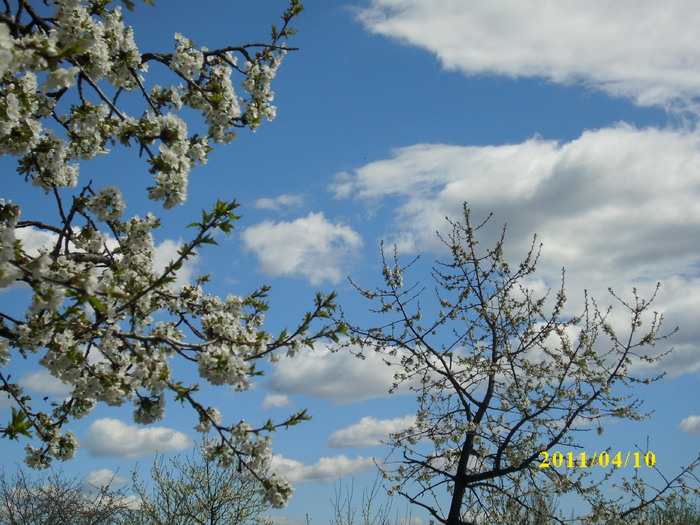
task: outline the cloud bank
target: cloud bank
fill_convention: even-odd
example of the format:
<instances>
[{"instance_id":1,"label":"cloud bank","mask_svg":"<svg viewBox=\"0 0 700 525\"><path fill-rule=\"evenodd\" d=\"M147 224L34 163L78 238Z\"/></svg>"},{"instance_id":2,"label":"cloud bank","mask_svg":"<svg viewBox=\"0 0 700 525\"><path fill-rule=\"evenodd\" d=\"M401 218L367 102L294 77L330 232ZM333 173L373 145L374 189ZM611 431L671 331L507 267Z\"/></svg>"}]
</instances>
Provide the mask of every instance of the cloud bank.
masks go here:
<instances>
[{"instance_id":1,"label":"cloud bank","mask_svg":"<svg viewBox=\"0 0 700 525\"><path fill-rule=\"evenodd\" d=\"M700 329L692 314L700 309L700 194L700 135L692 131L661 129L638 129L624 124L611 128L584 132L578 139L564 143L535 138L519 144L480 147L439 144L419 144L395 150L391 158L361 166L350 176L344 175L332 188L338 198L355 198L372 205L378 200L391 200L396 209L388 237L402 253L446 252L434 232L447 230L446 216L459 220L463 203L468 201L476 224L493 212L494 217L482 232L486 246L494 241L504 223L508 225L505 256L513 263L525 256L535 233L544 246L538 270L542 288L558 286L563 266L567 271L567 290L579 292L587 289L595 299L608 300L608 286L625 296L636 286L642 296L649 296L658 280L662 286L654 307L664 313L667 327L680 326L680 333L671 340L677 351L662 366L672 374L700 371L700 354L697 350ZM579 308L581 298L571 294L571 305Z\"/></svg>"},{"instance_id":2,"label":"cloud bank","mask_svg":"<svg viewBox=\"0 0 700 525\"><path fill-rule=\"evenodd\" d=\"M694 0L627 0L612 2L601 0L581 2L577 0L472 0L371 0L369 6L358 10L358 17L368 30L429 51L437 56L445 68L467 74L494 74L512 77L541 77L553 82L565 84L581 83L616 96L628 97L641 105L690 107L700 92L700 40L695 37L700 21L700 13Z\"/></svg>"}]
</instances>

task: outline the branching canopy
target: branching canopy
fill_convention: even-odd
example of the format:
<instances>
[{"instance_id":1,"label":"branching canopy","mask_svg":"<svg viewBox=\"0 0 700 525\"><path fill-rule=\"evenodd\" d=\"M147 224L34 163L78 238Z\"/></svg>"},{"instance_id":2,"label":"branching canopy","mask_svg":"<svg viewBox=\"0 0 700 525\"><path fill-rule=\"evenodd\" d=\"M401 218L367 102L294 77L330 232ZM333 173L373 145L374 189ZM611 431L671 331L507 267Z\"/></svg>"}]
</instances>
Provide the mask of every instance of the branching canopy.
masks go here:
<instances>
[{"instance_id":1,"label":"branching canopy","mask_svg":"<svg viewBox=\"0 0 700 525\"><path fill-rule=\"evenodd\" d=\"M245 469L263 483L269 503L283 506L292 490L284 480L266 475L270 454L270 432L281 425L292 425L308 417L302 411L277 424L224 423L218 410L197 401L198 384L175 377L173 359L195 368L202 381L247 390L258 371L255 363L283 352L291 354L319 339L335 338L339 328L329 321L336 297L318 295L314 306L295 327L278 335L263 331L267 286L246 297L208 295L203 288L207 276L181 287L175 284L175 273L206 244L215 244L215 232L230 233L236 220L236 202L218 201L191 224L190 240L181 245L178 256L162 270L155 263L154 233L161 221L154 215L124 217L125 204L120 187L80 179L87 162L110 153L111 148L132 147L133 154L143 157L153 180L147 190L149 198L171 208L186 201L189 170L205 163L214 145L231 142L240 128L254 129L275 116L271 83L288 49L284 41L295 32L289 24L304 8L298 0L290 0L279 27L273 26L268 41L209 50L176 33L172 52L139 51L132 28L126 25L122 6L112 0L5 0L0 6L0 156L15 157L17 175L36 188L37 210L0 199L0 285L26 291L26 304L0 311L0 389L13 400L12 419L0 429L4 438L35 438L26 448L28 465L44 469L55 458L63 460L73 457L79 442L68 428L72 420L86 416L100 402L113 406L134 403L134 420L145 425L163 418L167 393L194 410L197 431L215 430L220 440L206 449L208 455ZM47 404L26 394L12 378L12 364L34 354L51 374L71 387L67 400ZM31 249L28 239L39 235L48 240L39 250ZM122 1L129 10L135 2Z\"/></svg>"},{"instance_id":2,"label":"branching canopy","mask_svg":"<svg viewBox=\"0 0 700 525\"><path fill-rule=\"evenodd\" d=\"M605 418L640 420L646 417L636 392L625 388L659 379L634 375L633 365L641 361L654 362L662 358L651 347L670 336L661 332L662 315L651 311L654 298L644 299L634 291L629 301L610 291L621 311L628 315L628 329L621 333L613 328L610 309L602 309L587 295L579 316L566 317L564 279L557 291L538 296L528 285L538 263L539 249L535 239L523 261L513 267L504 258L505 228L493 247L483 250L477 239L481 225L474 226L466 204L462 221L451 221L451 234L441 238L451 256L447 262L438 262L431 274L435 283L435 311L425 307L425 289L403 284L408 267L382 254L384 286L375 290L358 290L377 306L372 309L383 318L380 328L351 327L351 343L366 351L388 353L398 358L394 385L406 384L417 393L418 408L415 424L391 437L396 459L384 472L392 490L425 509L440 523L456 525L482 518L489 522L498 521L493 509L532 506L533 490L545 494L579 493L590 505L589 521L608 523L657 501L684 486L698 460L658 489L638 490L640 480L636 478L625 487L632 500L609 501L591 476L593 468L539 468L543 452L570 451L577 461L582 447L579 433L593 427L602 433Z\"/></svg>"}]
</instances>

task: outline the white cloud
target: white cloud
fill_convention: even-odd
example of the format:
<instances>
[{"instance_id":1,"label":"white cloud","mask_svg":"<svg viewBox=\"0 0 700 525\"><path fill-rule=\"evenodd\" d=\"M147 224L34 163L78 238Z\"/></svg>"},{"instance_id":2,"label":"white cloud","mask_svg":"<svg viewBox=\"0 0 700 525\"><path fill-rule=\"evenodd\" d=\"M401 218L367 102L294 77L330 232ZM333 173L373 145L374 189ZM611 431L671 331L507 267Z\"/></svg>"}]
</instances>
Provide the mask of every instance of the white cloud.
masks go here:
<instances>
[{"instance_id":1,"label":"white cloud","mask_svg":"<svg viewBox=\"0 0 700 525\"><path fill-rule=\"evenodd\" d=\"M374 398L387 396L393 381L394 368L386 365L383 360L384 356L374 353L368 353L365 359L359 359L346 349L334 352L322 345L318 345L313 349L304 349L292 359L291 364L285 357L273 365L273 372L269 380L269 388L290 394L306 394L316 398L326 399L336 404L352 403Z\"/></svg>"},{"instance_id":2,"label":"white cloud","mask_svg":"<svg viewBox=\"0 0 700 525\"><path fill-rule=\"evenodd\" d=\"M537 231L548 255L562 263L594 269L607 275L612 267L633 278L648 277L651 269L656 276L660 267L668 275L687 267L689 259L695 256L694 244L689 240L696 237L700 220L700 184L693 175L700 170L700 137L689 133L648 129L642 130L621 126L585 133L577 140L564 144L534 139L518 145L478 147L423 144L396 150L392 159L371 163L357 170L356 177L341 189L345 193L373 199L394 196L402 200L396 221L401 233L399 240L405 251L414 252L419 246L437 249L440 244L433 232L445 229L445 215L459 216L463 202L468 201L476 218L481 218L493 211L492 231L508 221L512 248L520 252L529 245L532 232ZM400 175L403 184L395 183Z\"/></svg>"},{"instance_id":3,"label":"white cloud","mask_svg":"<svg viewBox=\"0 0 700 525\"><path fill-rule=\"evenodd\" d=\"M88 487L100 489L98 488L109 486L115 488L129 481L127 478L117 475L114 471L104 468L99 470L91 471L84 482Z\"/></svg>"},{"instance_id":4,"label":"white cloud","mask_svg":"<svg viewBox=\"0 0 700 525\"><path fill-rule=\"evenodd\" d=\"M26 373L20 378L19 382L22 387L28 390L49 395L64 396L70 393L72 389L71 386L54 377L45 369L40 369L35 371Z\"/></svg>"},{"instance_id":5,"label":"white cloud","mask_svg":"<svg viewBox=\"0 0 700 525\"><path fill-rule=\"evenodd\" d=\"M273 198L260 198L252 204L257 208L278 211L282 210L283 208L294 207L298 207L302 205L304 201L304 197L301 195L287 194L283 194Z\"/></svg>"},{"instance_id":6,"label":"white cloud","mask_svg":"<svg viewBox=\"0 0 700 525\"><path fill-rule=\"evenodd\" d=\"M465 74L497 74L512 77L542 77L558 83L584 83L617 96L627 96L644 105L667 105L681 101L687 103L700 94L700 40L694 37L700 21L700 13L694 0L633 0L620 2L564 0L472 0L371 0L370 5L359 11L359 17L369 30L427 50L435 54L446 69L459 71Z\"/></svg>"},{"instance_id":7,"label":"white cloud","mask_svg":"<svg viewBox=\"0 0 700 525\"><path fill-rule=\"evenodd\" d=\"M95 456L101 456L116 457L122 459L133 459L154 454L190 448L193 444L192 439L183 433L170 428L151 426L153 427L141 427L125 423L119 420L108 418L95 420L90 426L82 443Z\"/></svg>"},{"instance_id":8,"label":"white cloud","mask_svg":"<svg viewBox=\"0 0 700 525\"><path fill-rule=\"evenodd\" d=\"M520 144L482 147L435 144L422 144L395 150L392 158L361 166L350 180L346 177L334 188L339 196L355 196L369 202L389 198L397 201L393 240L404 253L445 251L434 232L446 229L445 215L459 219L463 202L468 201L475 223L494 213L493 219L481 233L485 245L494 241L504 222L508 224L505 255L510 261L522 260L535 232L544 246L538 269L539 287L558 286L562 267L566 267L570 306L578 310L581 298L578 292L586 289L604 305L608 302L608 285L626 297L634 286L645 296L652 292L657 280L663 285L653 307L664 313L667 327L680 326L680 331L671 341L677 350L661 365L672 374L700 371L700 354L697 350L700 328L692 317L700 308L700 277L697 247L700 243L700 148L700 136L694 132L635 128L623 125L584 133L579 139L565 143L533 139Z\"/></svg>"},{"instance_id":9,"label":"white cloud","mask_svg":"<svg viewBox=\"0 0 700 525\"><path fill-rule=\"evenodd\" d=\"M315 482L334 482L340 478L369 472L375 465L375 458L358 456L352 459L344 455L333 457L323 457L311 466L298 461L286 458L280 455L274 455L272 461L272 469L287 479L290 483Z\"/></svg>"},{"instance_id":10,"label":"white cloud","mask_svg":"<svg viewBox=\"0 0 700 525\"><path fill-rule=\"evenodd\" d=\"M350 227L342 224L334 223L326 219L323 213L311 213L307 216L290 222L284 221L277 223L266 221L250 227L243 232L242 236L246 249L255 253L260 263L260 269L264 274L278 276L284 275L307 278L314 286L326 281L336 283L345 277L345 270L348 261L362 244L362 237Z\"/></svg>"},{"instance_id":11,"label":"white cloud","mask_svg":"<svg viewBox=\"0 0 700 525\"><path fill-rule=\"evenodd\" d=\"M289 396L281 394L270 394L266 395L261 405L261 409L279 408L291 405L291 401Z\"/></svg>"},{"instance_id":12,"label":"white cloud","mask_svg":"<svg viewBox=\"0 0 700 525\"><path fill-rule=\"evenodd\" d=\"M413 415L408 415L403 417L390 419L379 419L369 416L362 417L359 422L350 426L334 432L328 439L328 447L335 448L354 447L358 448L365 447L372 447L380 444L388 439L390 434L396 433L404 430L415 423L416 417Z\"/></svg>"},{"instance_id":13,"label":"white cloud","mask_svg":"<svg viewBox=\"0 0 700 525\"><path fill-rule=\"evenodd\" d=\"M16 230L16 235L17 239L21 240L24 249L28 255L33 256L38 255L40 249L53 247L58 239L58 235L55 233L42 230L32 227L20 228Z\"/></svg>"},{"instance_id":14,"label":"white cloud","mask_svg":"<svg viewBox=\"0 0 700 525\"><path fill-rule=\"evenodd\" d=\"M683 433L700 435L700 416L694 415L683 419L680 424L679 427Z\"/></svg>"}]
</instances>

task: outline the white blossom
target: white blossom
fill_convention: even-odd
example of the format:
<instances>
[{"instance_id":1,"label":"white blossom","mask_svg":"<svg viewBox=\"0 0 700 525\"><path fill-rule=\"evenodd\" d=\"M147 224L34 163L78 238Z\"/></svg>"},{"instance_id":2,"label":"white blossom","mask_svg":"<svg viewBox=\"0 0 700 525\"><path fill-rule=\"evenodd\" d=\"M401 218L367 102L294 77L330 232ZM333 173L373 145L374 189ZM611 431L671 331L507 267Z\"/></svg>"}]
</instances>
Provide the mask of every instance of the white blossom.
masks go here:
<instances>
[{"instance_id":1,"label":"white blossom","mask_svg":"<svg viewBox=\"0 0 700 525\"><path fill-rule=\"evenodd\" d=\"M181 74L188 80L194 80L200 75L204 62L204 56L201 50L195 49L192 42L179 33L175 33L174 37L177 43L175 55L170 65L171 69Z\"/></svg>"},{"instance_id":2,"label":"white blossom","mask_svg":"<svg viewBox=\"0 0 700 525\"><path fill-rule=\"evenodd\" d=\"M206 351L200 353L198 357L199 374L213 385L218 385L227 384L236 386L237 389L244 390L249 387L250 381L248 374L248 367L243 359L237 355L236 346L229 346L221 344L210 344Z\"/></svg>"},{"instance_id":3,"label":"white blossom","mask_svg":"<svg viewBox=\"0 0 700 525\"><path fill-rule=\"evenodd\" d=\"M69 68L58 68L52 71L43 85L43 89L47 91L54 90L58 90L72 86L75 82L75 78L79 71L78 67L73 66Z\"/></svg>"},{"instance_id":4,"label":"white blossom","mask_svg":"<svg viewBox=\"0 0 700 525\"><path fill-rule=\"evenodd\" d=\"M271 439L245 422L226 427L218 408L202 408L180 385L172 361L196 362L200 376L214 385L228 384L241 391L251 387L254 361L284 352L286 346L262 330L261 296L219 298L204 294L200 285L173 286L173 272L219 229L228 232L234 219L235 203L219 203L194 226L192 240L184 243L175 262L165 272L156 269L154 232L160 224L156 215L124 217L126 205L119 187L109 184L96 190L81 175L81 165L126 145L143 158L153 180L147 195L169 209L186 201L190 170L205 164L213 144L231 142L240 127L255 129L263 118L274 119L272 83L283 54L275 37L269 46L239 53L252 59L240 70L235 52L197 47L187 38L176 33L174 53L142 54L119 6L78 0L50 0L31 13L29 9L8 10L0 25L0 155L17 157L17 172L35 187L38 202L54 206L20 224L21 206L0 199L0 289L24 280L28 297L20 312L3 317L0 344L0 375L9 382L12 375L4 370L17 358L36 353L43 368L71 387L70 397L43 412L28 395L13 395L40 446L26 446L26 464L45 469L53 461L73 458L79 443L68 427L73 420L86 416L100 402L110 406L133 404L135 421L147 425L164 417L167 390L183 396L199 417L198 430L230 433L231 445L208 450L224 461L242 460L257 475L265 478L271 455ZM27 253L16 230L31 226L53 239L36 253ZM292 489L276 477L266 484L266 498L279 507L287 501ZM147 74L149 61L168 66L155 86ZM325 298L313 320L329 317L333 297ZM294 354L307 336L306 319L289 351ZM243 98L234 91L234 77L243 76ZM190 128L182 116L201 120ZM330 335L323 327L315 337Z\"/></svg>"},{"instance_id":5,"label":"white blossom","mask_svg":"<svg viewBox=\"0 0 700 525\"><path fill-rule=\"evenodd\" d=\"M120 218L125 208L125 203L122 197L121 191L116 186L109 186L99 190L96 195L92 198L88 207L92 212L96 214L99 221L113 221Z\"/></svg>"}]
</instances>

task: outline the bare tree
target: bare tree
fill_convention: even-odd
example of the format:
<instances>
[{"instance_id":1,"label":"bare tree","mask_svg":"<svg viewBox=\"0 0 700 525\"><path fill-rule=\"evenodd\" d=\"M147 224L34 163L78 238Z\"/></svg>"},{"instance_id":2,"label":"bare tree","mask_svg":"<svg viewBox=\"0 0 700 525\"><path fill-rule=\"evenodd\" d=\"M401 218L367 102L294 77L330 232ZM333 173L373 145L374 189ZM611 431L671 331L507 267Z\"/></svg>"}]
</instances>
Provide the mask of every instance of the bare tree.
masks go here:
<instances>
[{"instance_id":1,"label":"bare tree","mask_svg":"<svg viewBox=\"0 0 700 525\"><path fill-rule=\"evenodd\" d=\"M4 471L0 476L0 525L99 525L115 523L130 512L129 502L122 491L112 489L111 484L89 488L78 478L66 478L61 471L53 470L39 477L30 478L24 470L18 469L12 478L8 479Z\"/></svg>"},{"instance_id":2,"label":"bare tree","mask_svg":"<svg viewBox=\"0 0 700 525\"><path fill-rule=\"evenodd\" d=\"M477 234L486 221L474 227L465 203L463 221L451 221L450 236L440 236L452 258L433 267L436 309L427 308L419 285L404 286L404 272L411 264L402 267L396 254L390 262L382 252L384 285L374 290L357 289L377 306L372 309L382 318L380 328L351 327L351 341L361 356L369 350L392 355L396 368L394 387L406 383L417 393L418 409L415 424L390 438L397 459L383 470L391 489L429 512L440 524L459 525L492 521L494 510L508 506L527 511L546 508L532 493L533 488L546 495L579 494L588 504L587 521L613 523L686 487L700 457L676 476L664 479L657 489L636 478L621 481L624 497L610 501L591 474L623 460L612 451L603 462L582 447L578 433L595 427L602 434L604 418L639 420L646 418L637 395L620 389L653 382L660 377L638 377L631 366L639 362L656 362L662 357L651 348L671 334L661 334L662 316L650 309L654 298L644 299L635 290L629 300L610 291L619 311L629 316L627 327L613 326L611 312L586 295L580 316L566 316L564 278L558 291L538 297L527 285L539 259L539 248L535 238L524 260L512 268L504 258L505 227L492 249L480 250ZM541 516L561 523L568 521L553 509ZM556 468L541 468L543 462L557 453ZM601 463L594 468L577 466L593 460Z\"/></svg>"},{"instance_id":3,"label":"bare tree","mask_svg":"<svg viewBox=\"0 0 700 525\"><path fill-rule=\"evenodd\" d=\"M333 517L330 525L378 525L407 524L411 523L411 514L409 508L402 514L398 508L394 508L392 500L381 502L377 501L382 489L381 477L377 477L373 483L363 489L359 507L355 500L354 482L344 488L339 479L334 488L334 497L331 501L333 509Z\"/></svg>"}]
</instances>

